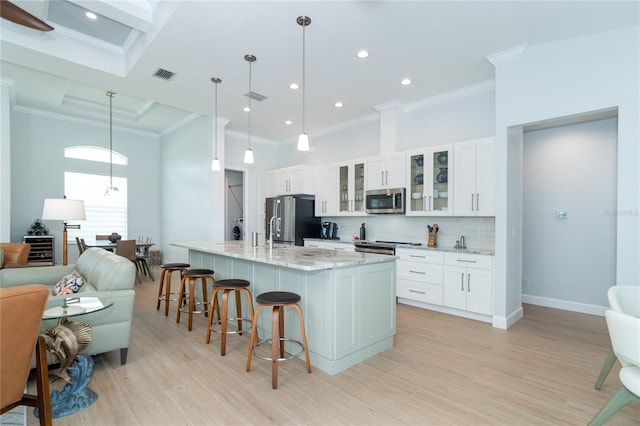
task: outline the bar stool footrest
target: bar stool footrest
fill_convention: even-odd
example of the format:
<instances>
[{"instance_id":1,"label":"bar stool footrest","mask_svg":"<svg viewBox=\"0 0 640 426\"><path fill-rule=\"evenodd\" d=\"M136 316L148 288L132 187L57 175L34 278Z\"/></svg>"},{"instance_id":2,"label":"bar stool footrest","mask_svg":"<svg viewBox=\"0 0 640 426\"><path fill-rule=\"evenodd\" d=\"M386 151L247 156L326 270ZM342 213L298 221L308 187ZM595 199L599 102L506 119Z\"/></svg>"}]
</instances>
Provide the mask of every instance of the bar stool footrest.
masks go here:
<instances>
[{"instance_id":1,"label":"bar stool footrest","mask_svg":"<svg viewBox=\"0 0 640 426\"><path fill-rule=\"evenodd\" d=\"M225 334L229 335L230 334L238 334L246 332L250 332L252 327L252 320L244 318L236 318L228 317L227 320L227 326L231 325L231 326L235 327L235 330L227 330ZM219 334L223 334L221 330L213 327L216 326L220 326L222 322L221 320L217 320L212 322L210 329L211 331ZM237 323L232 323L232 321L238 321L240 320L249 324L249 326L245 327L241 330L237 330Z\"/></svg>"},{"instance_id":2,"label":"bar stool footrest","mask_svg":"<svg viewBox=\"0 0 640 426\"><path fill-rule=\"evenodd\" d=\"M291 338L282 338L281 336L280 341L283 342L288 342L300 346L300 351L295 354L291 354L282 358L277 359L278 362L290 360L296 358L304 352L304 347L301 341L295 340ZM262 340L257 343L253 346L252 352L255 357L265 360L272 361L272 358L267 356L261 355L256 352L256 348L264 344L268 344L271 345L272 339L265 339L267 340Z\"/></svg>"}]
</instances>

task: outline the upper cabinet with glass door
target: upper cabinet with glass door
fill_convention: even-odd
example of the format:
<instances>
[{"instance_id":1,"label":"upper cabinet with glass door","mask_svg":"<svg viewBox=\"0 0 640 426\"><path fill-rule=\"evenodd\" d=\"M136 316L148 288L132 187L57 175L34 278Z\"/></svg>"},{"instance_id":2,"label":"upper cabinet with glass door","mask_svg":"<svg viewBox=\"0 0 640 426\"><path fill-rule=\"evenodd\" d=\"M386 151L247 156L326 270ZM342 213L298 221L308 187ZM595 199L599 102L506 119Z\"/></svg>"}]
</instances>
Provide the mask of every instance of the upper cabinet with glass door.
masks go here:
<instances>
[{"instance_id":1,"label":"upper cabinet with glass door","mask_svg":"<svg viewBox=\"0 0 640 426\"><path fill-rule=\"evenodd\" d=\"M450 175L450 167L452 160L452 145L445 145L407 153L407 182L409 186L407 193L407 203L406 214L417 216L448 216L452 215Z\"/></svg>"},{"instance_id":2,"label":"upper cabinet with glass door","mask_svg":"<svg viewBox=\"0 0 640 426\"><path fill-rule=\"evenodd\" d=\"M365 166L364 162L342 164L338 167L339 173L339 188L339 202L338 215L345 216L356 216L365 215L364 191L365 183Z\"/></svg>"}]
</instances>

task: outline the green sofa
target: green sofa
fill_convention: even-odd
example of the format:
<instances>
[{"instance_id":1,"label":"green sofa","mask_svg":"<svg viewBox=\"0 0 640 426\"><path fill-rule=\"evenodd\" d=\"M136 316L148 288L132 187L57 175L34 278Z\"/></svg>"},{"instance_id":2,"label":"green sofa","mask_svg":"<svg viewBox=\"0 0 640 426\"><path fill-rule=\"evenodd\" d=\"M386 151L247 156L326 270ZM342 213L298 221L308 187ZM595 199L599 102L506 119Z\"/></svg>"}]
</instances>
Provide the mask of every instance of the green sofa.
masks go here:
<instances>
[{"instance_id":1,"label":"green sofa","mask_svg":"<svg viewBox=\"0 0 640 426\"><path fill-rule=\"evenodd\" d=\"M76 264L64 266L63 265L0 269L0 287L8 287L27 284L43 284L51 290L60 279L75 270L84 278L85 282L77 295L111 299L114 305L104 310L72 318L74 320L91 324L93 333L93 341L82 353L89 355L99 354L120 349L121 364L125 364L129 345L135 296L134 290L136 273L135 265L127 259L100 248L88 248L78 259ZM62 305L65 296L57 296L49 295L48 307ZM41 329L56 327L57 319L42 320Z\"/></svg>"}]
</instances>

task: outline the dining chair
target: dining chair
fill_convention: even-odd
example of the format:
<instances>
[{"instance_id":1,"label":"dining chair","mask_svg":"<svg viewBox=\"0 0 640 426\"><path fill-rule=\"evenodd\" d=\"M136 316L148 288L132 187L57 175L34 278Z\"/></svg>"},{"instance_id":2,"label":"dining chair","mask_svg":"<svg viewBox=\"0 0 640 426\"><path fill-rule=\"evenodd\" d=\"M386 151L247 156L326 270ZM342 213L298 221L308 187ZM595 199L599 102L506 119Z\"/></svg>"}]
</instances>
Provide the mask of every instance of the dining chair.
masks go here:
<instances>
[{"instance_id":1,"label":"dining chair","mask_svg":"<svg viewBox=\"0 0 640 426\"><path fill-rule=\"evenodd\" d=\"M136 240L118 240L116 243L116 254L126 258L136 265L136 277L139 283L141 283L140 275L140 266L138 262L138 258L136 254Z\"/></svg>"},{"instance_id":2,"label":"dining chair","mask_svg":"<svg viewBox=\"0 0 640 426\"><path fill-rule=\"evenodd\" d=\"M636 317L640 317L640 286L628 285L616 285L608 288L607 295L610 309L619 312ZM604 381L612 368L617 358L612 348L603 365L600 373L594 387L600 391Z\"/></svg>"},{"instance_id":3,"label":"dining chair","mask_svg":"<svg viewBox=\"0 0 640 426\"><path fill-rule=\"evenodd\" d=\"M619 375L622 385L601 410L590 421L589 426L600 426L630 401L640 402L640 318L609 309L605 314L613 351L622 365Z\"/></svg>"},{"instance_id":4,"label":"dining chair","mask_svg":"<svg viewBox=\"0 0 640 426\"><path fill-rule=\"evenodd\" d=\"M86 244L83 238L76 237L76 241L79 252L79 256L80 255L87 249Z\"/></svg>"},{"instance_id":5,"label":"dining chair","mask_svg":"<svg viewBox=\"0 0 640 426\"><path fill-rule=\"evenodd\" d=\"M40 324L49 294L48 289L42 285L23 285L0 289L0 361L0 415L18 406L23 405L37 408L40 425L52 425L52 419L45 340L39 333ZM36 387L37 395L25 394L25 387L29 377L34 349L36 362Z\"/></svg>"}]
</instances>

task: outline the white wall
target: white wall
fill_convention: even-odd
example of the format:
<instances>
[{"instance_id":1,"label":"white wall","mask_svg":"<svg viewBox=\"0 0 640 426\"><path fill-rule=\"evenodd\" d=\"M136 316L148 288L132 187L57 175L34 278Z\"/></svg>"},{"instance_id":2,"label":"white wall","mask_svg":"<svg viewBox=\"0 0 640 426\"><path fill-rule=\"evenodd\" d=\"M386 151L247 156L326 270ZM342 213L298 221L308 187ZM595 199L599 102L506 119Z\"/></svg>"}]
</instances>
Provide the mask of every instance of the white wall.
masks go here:
<instances>
[{"instance_id":1,"label":"white wall","mask_svg":"<svg viewBox=\"0 0 640 426\"><path fill-rule=\"evenodd\" d=\"M616 208L617 130L617 118L610 118L524 133L523 156L523 295L524 301L558 307L569 304L604 306L608 304L606 290L615 283L616 265L616 217L612 213ZM567 219L558 219L555 213L560 210L567 212ZM589 306L581 306L582 311Z\"/></svg>"},{"instance_id":2,"label":"white wall","mask_svg":"<svg viewBox=\"0 0 640 426\"><path fill-rule=\"evenodd\" d=\"M43 202L44 198L61 198L64 194L64 171L73 171L109 175L109 163L86 162L64 158L64 148L76 145L109 147L109 130L107 124L81 120L71 121L66 117L30 110L13 108L11 117L11 240L20 241L35 218L42 218ZM128 227L129 237L135 238L139 235L149 236L157 243L160 239L159 214L159 157L158 140L155 135L130 131L114 126L113 137L113 149L128 157L128 167L114 165L113 175L128 178ZM55 238L56 262L60 263L62 258L62 222L46 220L45 224ZM77 257L77 251L69 247L68 263L73 263ZM73 239L73 230L69 230L69 236ZM95 188L102 192L105 188Z\"/></svg>"},{"instance_id":3,"label":"white wall","mask_svg":"<svg viewBox=\"0 0 640 426\"><path fill-rule=\"evenodd\" d=\"M638 165L640 160L639 83L639 38L638 26L622 30L530 46L523 57L496 65L496 176L497 186L495 287L494 306L494 325L508 327L521 316L522 242L522 180L520 174L522 167L522 125L557 118L617 107L619 112L618 130L617 215L617 261L616 270L617 282L638 284L640 280L640 219L640 178Z\"/></svg>"},{"instance_id":4,"label":"white wall","mask_svg":"<svg viewBox=\"0 0 640 426\"><path fill-rule=\"evenodd\" d=\"M13 82L5 81L3 78L0 82L0 123L3 123L0 127L0 242L11 242L11 236L10 227L11 223L11 168L10 131L11 127L10 114L11 106L10 93Z\"/></svg>"}]
</instances>

